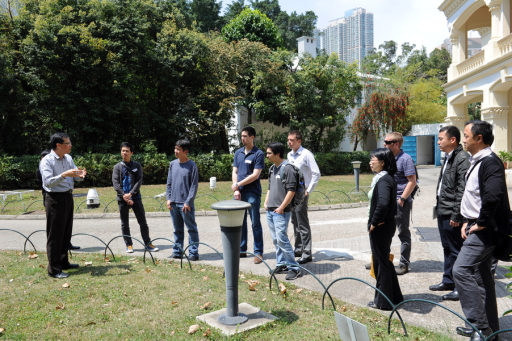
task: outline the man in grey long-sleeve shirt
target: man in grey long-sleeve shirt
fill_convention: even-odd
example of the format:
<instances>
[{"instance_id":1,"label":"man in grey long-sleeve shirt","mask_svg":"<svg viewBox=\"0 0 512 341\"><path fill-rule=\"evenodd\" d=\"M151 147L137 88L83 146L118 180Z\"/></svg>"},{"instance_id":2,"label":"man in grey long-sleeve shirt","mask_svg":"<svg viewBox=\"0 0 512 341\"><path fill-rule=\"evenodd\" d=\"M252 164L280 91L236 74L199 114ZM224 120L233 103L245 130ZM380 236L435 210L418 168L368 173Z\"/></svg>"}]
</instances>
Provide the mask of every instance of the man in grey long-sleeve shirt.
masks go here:
<instances>
[{"instance_id":1,"label":"man in grey long-sleeve shirt","mask_svg":"<svg viewBox=\"0 0 512 341\"><path fill-rule=\"evenodd\" d=\"M47 192L45 200L45 205L47 222L46 226L47 238L47 252L49 264L47 269L49 276L56 278L67 278L69 275L61 270L78 268L78 264L70 264L67 252L71 243L74 205L72 194L75 182L83 180L87 173L85 169L77 168L74 163L72 158L69 154L71 150L72 145L68 135L64 133L56 133L51 136L51 143L52 151L42 159L39 166L43 185L43 189Z\"/></svg>"},{"instance_id":2,"label":"man in grey long-sleeve shirt","mask_svg":"<svg viewBox=\"0 0 512 341\"><path fill-rule=\"evenodd\" d=\"M180 140L176 142L174 153L177 158L170 163L167 182L167 192L166 190L167 203L174 226L174 237L175 243L173 249L173 258L181 258L182 254L184 238L184 225L187 226L189 237L189 244L195 243L199 242L199 236L195 216L194 200L198 189L198 171L197 166L187 155L190 149L191 145L188 140ZM198 248L198 244L189 246L189 260L196 261L199 259Z\"/></svg>"}]
</instances>

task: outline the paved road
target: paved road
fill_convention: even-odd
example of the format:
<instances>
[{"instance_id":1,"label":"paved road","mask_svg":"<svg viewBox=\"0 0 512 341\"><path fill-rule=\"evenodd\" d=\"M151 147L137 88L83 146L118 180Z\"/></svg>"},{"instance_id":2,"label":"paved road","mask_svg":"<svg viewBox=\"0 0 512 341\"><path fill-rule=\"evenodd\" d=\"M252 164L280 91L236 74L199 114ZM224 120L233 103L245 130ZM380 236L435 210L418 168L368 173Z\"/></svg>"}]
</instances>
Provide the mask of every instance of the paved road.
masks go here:
<instances>
[{"instance_id":1,"label":"paved road","mask_svg":"<svg viewBox=\"0 0 512 341\"><path fill-rule=\"evenodd\" d=\"M313 234L314 261L306 267L318 276L325 285L340 277L356 277L375 284L375 281L364 268L364 264L370 261L370 247L366 227L367 207L321 211L313 211L309 213ZM412 225L414 229L410 273L398 278L405 299L422 298L441 303L442 293L430 292L427 286L441 282L443 270L443 257L442 250L438 237L436 221L432 219L432 206L435 200L435 190L439 168L429 167L419 167L421 191L414 204ZM453 335L454 328L463 323L453 315L440 308L424 304L412 303L403 308L402 316L406 322ZM106 241L120 234L120 220L116 218L75 219L74 233L90 233ZM356 305L365 306L373 297L373 290L361 283L352 281L342 281L334 285L330 292L341 299ZM222 248L219 224L216 216L198 216L197 220L201 241L209 244L221 252ZM24 219L0 220L0 228L11 228L26 234L45 228L45 221L24 217ZM148 217L151 238L166 238L173 239L171 217ZM496 287L500 314L512 307L512 299L507 297L508 293L504 286L511 281L503 275L509 271L501 267L497 272ZM264 215L262 215L264 234L264 257L270 266L275 266L275 250L272 243ZM0 249L20 249L23 245L23 238L11 233L0 231ZM77 236L73 238L73 244L82 246L83 252L95 252L102 251L101 243L91 237ZM251 258L241 259L241 270L261 275L268 275L268 271L264 264L255 265ZM201 261L218 266L223 265L216 252L200 245ZM294 282L299 286L323 292L322 288L313 276L307 275ZM162 250L154 255L160 258L170 257L172 250L170 243L164 240L154 242ZM45 250L45 233L38 233L31 238L38 250ZM111 243L116 254L125 252L121 237ZM131 219L132 235L140 240L140 233L135 219ZM512 317L503 317L501 321L501 328L512 328ZM442 302L448 307L462 314L459 302ZM395 237L392 244L392 253L399 256L400 241ZM135 245L136 255L142 255L142 247ZM279 280L284 280L284 275L278 275ZM249 243L252 252L252 237ZM290 228L289 233L291 238L293 234ZM501 264L508 267L512 264ZM508 194L512 194L511 187Z\"/></svg>"}]
</instances>

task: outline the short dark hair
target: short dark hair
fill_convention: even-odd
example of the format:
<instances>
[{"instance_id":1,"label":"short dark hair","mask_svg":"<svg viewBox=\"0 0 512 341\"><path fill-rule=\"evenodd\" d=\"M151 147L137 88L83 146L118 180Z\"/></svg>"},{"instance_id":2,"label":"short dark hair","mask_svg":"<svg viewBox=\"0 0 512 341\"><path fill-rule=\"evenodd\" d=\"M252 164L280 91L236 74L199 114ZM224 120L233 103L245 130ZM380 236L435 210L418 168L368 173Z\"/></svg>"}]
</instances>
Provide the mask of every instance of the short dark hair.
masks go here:
<instances>
[{"instance_id":1,"label":"short dark hair","mask_svg":"<svg viewBox=\"0 0 512 341\"><path fill-rule=\"evenodd\" d=\"M58 132L53 134L50 139L51 148L54 150L57 148L57 144L62 144L64 143L64 139L67 138L69 139L69 137L67 134L62 132Z\"/></svg>"},{"instance_id":2,"label":"short dark hair","mask_svg":"<svg viewBox=\"0 0 512 341\"><path fill-rule=\"evenodd\" d=\"M391 176L394 176L397 172L397 167L395 158L393 153L390 149L386 148L378 148L373 151L372 152L370 158L376 157L379 161L384 161L384 165L383 170L388 172Z\"/></svg>"},{"instance_id":3,"label":"short dark hair","mask_svg":"<svg viewBox=\"0 0 512 341\"><path fill-rule=\"evenodd\" d=\"M256 135L256 130L251 126L247 126L245 127L240 131L243 132L247 132L250 137L255 137Z\"/></svg>"},{"instance_id":4,"label":"short dark hair","mask_svg":"<svg viewBox=\"0 0 512 341\"><path fill-rule=\"evenodd\" d=\"M132 153L134 152L134 147L131 143L127 142L123 142L120 147L121 147L121 149L124 147L129 148Z\"/></svg>"},{"instance_id":5,"label":"short dark hair","mask_svg":"<svg viewBox=\"0 0 512 341\"><path fill-rule=\"evenodd\" d=\"M183 151L190 151L191 145L190 141L189 141L185 139L179 139L175 144L175 146L177 146L181 147Z\"/></svg>"},{"instance_id":6,"label":"short dark hair","mask_svg":"<svg viewBox=\"0 0 512 341\"><path fill-rule=\"evenodd\" d=\"M42 151L40 155L41 157L42 158L43 158L47 155L51 153L51 150L50 149L46 149Z\"/></svg>"},{"instance_id":7,"label":"short dark hair","mask_svg":"<svg viewBox=\"0 0 512 341\"><path fill-rule=\"evenodd\" d=\"M465 126L472 124L471 131L474 137L479 136L477 135L482 135L482 139L484 144L488 146L492 145L494 141L493 128L491 124L487 122L479 120L473 120L466 122Z\"/></svg>"},{"instance_id":8,"label":"short dark hair","mask_svg":"<svg viewBox=\"0 0 512 341\"><path fill-rule=\"evenodd\" d=\"M276 155L277 155L278 153L283 160L284 156L285 148L283 144L279 142L271 142L266 145L266 148L268 148L272 150L272 153Z\"/></svg>"},{"instance_id":9,"label":"short dark hair","mask_svg":"<svg viewBox=\"0 0 512 341\"><path fill-rule=\"evenodd\" d=\"M445 133L450 139L454 137L456 138L456 139L457 144L460 144L461 135L460 131L456 126L450 125L448 126L443 127L438 131L441 132L445 132Z\"/></svg>"},{"instance_id":10,"label":"short dark hair","mask_svg":"<svg viewBox=\"0 0 512 341\"><path fill-rule=\"evenodd\" d=\"M302 133L298 130L291 130L289 133L289 135L295 135L297 139L298 140L302 141L303 139Z\"/></svg>"}]
</instances>

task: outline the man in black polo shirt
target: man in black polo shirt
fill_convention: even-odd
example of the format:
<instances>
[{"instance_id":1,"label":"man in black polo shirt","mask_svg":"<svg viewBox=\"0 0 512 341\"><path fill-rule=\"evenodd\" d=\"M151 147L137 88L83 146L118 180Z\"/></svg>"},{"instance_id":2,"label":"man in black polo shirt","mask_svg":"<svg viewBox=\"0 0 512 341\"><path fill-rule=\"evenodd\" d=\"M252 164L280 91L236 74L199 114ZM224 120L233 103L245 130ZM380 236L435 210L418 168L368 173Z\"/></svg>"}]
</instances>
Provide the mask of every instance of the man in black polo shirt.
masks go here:
<instances>
[{"instance_id":1,"label":"man in black polo shirt","mask_svg":"<svg viewBox=\"0 0 512 341\"><path fill-rule=\"evenodd\" d=\"M254 253L262 258L254 257L254 263L258 264L262 262L263 254L263 237L262 226L260 220L260 209L262 189L260 181L261 173L264 168L264 153L254 145L254 139L256 135L256 131L253 127L247 126L242 129L241 136L243 147L235 151L232 176L233 183L231 187L234 193L234 199L248 202L252 206L245 212L242 230L242 235L240 257L246 257L247 247L247 211L251 217L254 242Z\"/></svg>"}]
</instances>

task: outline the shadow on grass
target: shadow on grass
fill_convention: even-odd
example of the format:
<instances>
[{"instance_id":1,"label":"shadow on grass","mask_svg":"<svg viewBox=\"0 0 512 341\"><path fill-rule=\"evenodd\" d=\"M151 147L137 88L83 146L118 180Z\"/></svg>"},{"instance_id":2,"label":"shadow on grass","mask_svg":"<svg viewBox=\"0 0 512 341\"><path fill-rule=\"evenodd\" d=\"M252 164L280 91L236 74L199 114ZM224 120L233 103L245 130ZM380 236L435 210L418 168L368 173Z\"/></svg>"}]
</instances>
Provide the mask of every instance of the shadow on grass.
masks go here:
<instances>
[{"instance_id":1,"label":"shadow on grass","mask_svg":"<svg viewBox=\"0 0 512 341\"><path fill-rule=\"evenodd\" d=\"M281 323L287 324L287 325L291 324L295 322L299 319L299 316L293 312L286 310L273 310L272 309L271 314L279 318Z\"/></svg>"},{"instance_id":2,"label":"shadow on grass","mask_svg":"<svg viewBox=\"0 0 512 341\"><path fill-rule=\"evenodd\" d=\"M412 302L404 305L399 308L404 310L410 312L418 314L427 314L431 312L436 306L432 304L430 304L419 302ZM427 293L423 293L419 294L404 295L404 300L417 299L423 299L443 304L442 303L442 299L438 296L433 294Z\"/></svg>"},{"instance_id":3,"label":"shadow on grass","mask_svg":"<svg viewBox=\"0 0 512 341\"><path fill-rule=\"evenodd\" d=\"M110 265L87 266L81 266L75 270L68 270L69 276L84 274L89 274L92 276L111 276L113 277L129 275L129 271L132 269L132 265L128 264L108 264ZM128 270L121 273L110 273L108 272L115 268L117 269Z\"/></svg>"}]
</instances>

